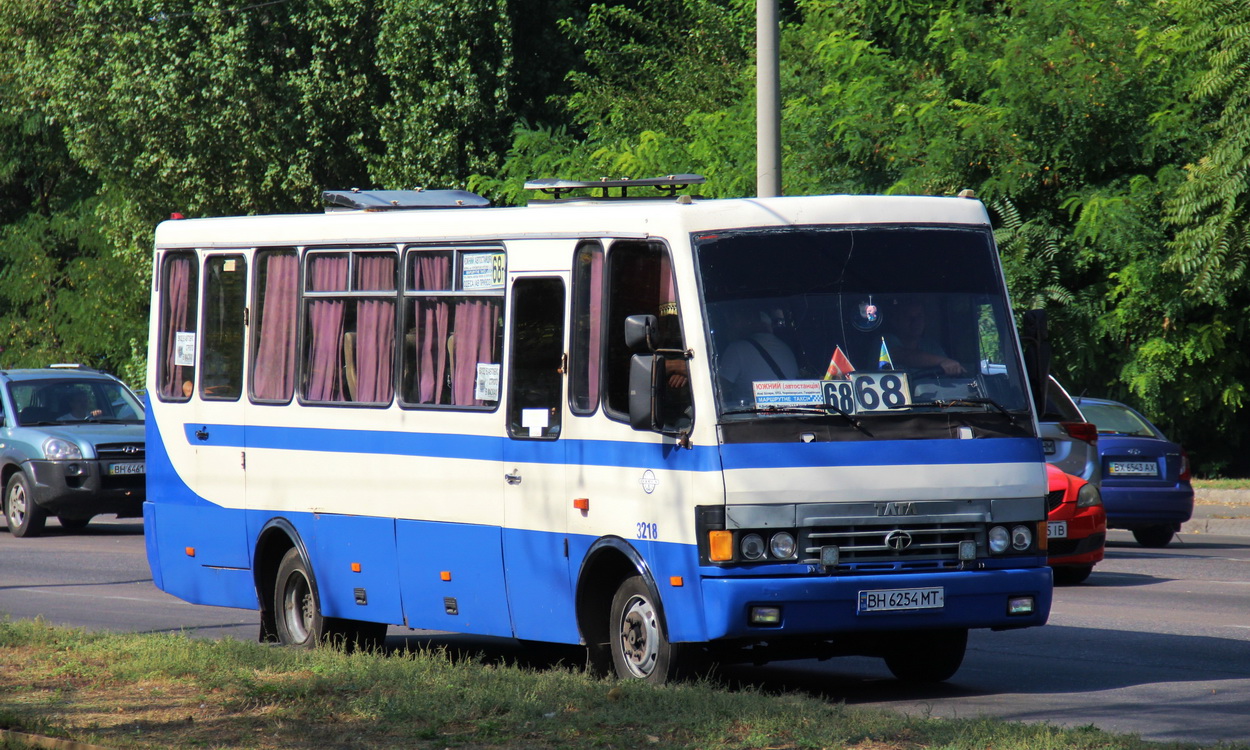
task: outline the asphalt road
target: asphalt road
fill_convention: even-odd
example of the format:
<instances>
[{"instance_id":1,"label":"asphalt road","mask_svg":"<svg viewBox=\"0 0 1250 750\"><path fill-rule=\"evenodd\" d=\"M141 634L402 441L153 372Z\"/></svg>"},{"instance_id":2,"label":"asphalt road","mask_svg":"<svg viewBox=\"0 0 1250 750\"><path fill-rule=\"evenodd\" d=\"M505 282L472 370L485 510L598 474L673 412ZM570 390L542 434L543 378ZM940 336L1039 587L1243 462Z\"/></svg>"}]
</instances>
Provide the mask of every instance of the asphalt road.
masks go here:
<instances>
[{"instance_id":1,"label":"asphalt road","mask_svg":"<svg viewBox=\"0 0 1250 750\"><path fill-rule=\"evenodd\" d=\"M1049 626L1005 633L973 632L963 668L945 685L911 689L893 680L879 660L860 658L778 663L760 667L725 667L720 674L728 684L748 684L767 691L795 690L854 705L888 708L920 715L951 717L985 716L1137 734L1152 740L1250 744L1250 537L1184 534L1165 550L1146 550L1133 543L1128 533L1112 531L1107 558L1084 585L1057 589ZM154 589L145 560L141 522L96 520L84 533L64 534L52 520L45 537L18 540L0 531L0 612L19 619L41 616L52 623L95 629L143 632L184 631L198 637L256 638L258 620L255 612L189 605ZM390 644L447 645L502 660L524 658L525 653L514 641L441 635L392 627Z\"/></svg>"}]
</instances>

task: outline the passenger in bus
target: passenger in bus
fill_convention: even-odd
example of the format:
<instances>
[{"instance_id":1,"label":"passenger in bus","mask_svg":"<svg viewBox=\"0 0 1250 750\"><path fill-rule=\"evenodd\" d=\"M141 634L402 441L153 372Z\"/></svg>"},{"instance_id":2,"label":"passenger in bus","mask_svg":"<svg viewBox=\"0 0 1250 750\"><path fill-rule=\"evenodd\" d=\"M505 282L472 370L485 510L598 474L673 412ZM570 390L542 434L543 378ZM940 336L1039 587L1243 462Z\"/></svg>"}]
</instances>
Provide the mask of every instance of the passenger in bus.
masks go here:
<instances>
[{"instance_id":1,"label":"passenger in bus","mask_svg":"<svg viewBox=\"0 0 1250 750\"><path fill-rule=\"evenodd\" d=\"M927 331L927 319L925 305L920 300L908 300L897 304L887 317L892 330L884 337L894 365L909 368L939 368L943 374L950 375L964 374L965 368L957 361L947 356L938 338Z\"/></svg>"},{"instance_id":2,"label":"passenger in bus","mask_svg":"<svg viewBox=\"0 0 1250 750\"><path fill-rule=\"evenodd\" d=\"M738 307L733 313L731 328L737 338L719 354L718 370L723 390L731 403L754 403L753 383L759 381L796 379L800 373L795 355L788 345L773 332L773 318L769 311L755 306Z\"/></svg>"}]
</instances>

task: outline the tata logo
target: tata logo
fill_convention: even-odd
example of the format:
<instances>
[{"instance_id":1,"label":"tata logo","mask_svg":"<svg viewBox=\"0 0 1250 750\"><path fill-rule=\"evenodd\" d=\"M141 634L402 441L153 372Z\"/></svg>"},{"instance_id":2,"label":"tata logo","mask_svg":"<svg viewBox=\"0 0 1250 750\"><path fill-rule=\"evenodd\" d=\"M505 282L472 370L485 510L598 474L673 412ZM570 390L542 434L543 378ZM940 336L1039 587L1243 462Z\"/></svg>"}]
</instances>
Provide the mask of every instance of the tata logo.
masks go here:
<instances>
[{"instance_id":1,"label":"tata logo","mask_svg":"<svg viewBox=\"0 0 1250 750\"><path fill-rule=\"evenodd\" d=\"M897 529L888 533L885 537L885 544L891 551L900 552L908 548L912 543L912 537L910 533Z\"/></svg>"},{"instance_id":2,"label":"tata logo","mask_svg":"<svg viewBox=\"0 0 1250 750\"><path fill-rule=\"evenodd\" d=\"M916 511L915 504L910 502L889 502L875 504L876 516L912 516L916 515Z\"/></svg>"}]
</instances>

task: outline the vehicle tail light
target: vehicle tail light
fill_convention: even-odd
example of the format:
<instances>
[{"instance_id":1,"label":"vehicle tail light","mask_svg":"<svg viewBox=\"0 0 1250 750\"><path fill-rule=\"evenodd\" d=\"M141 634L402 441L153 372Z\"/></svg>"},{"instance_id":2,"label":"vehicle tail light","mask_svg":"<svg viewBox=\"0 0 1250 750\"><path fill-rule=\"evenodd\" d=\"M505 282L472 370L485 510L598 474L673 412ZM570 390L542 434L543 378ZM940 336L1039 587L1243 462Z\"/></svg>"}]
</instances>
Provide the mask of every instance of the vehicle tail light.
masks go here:
<instances>
[{"instance_id":1,"label":"vehicle tail light","mask_svg":"<svg viewBox=\"0 0 1250 750\"><path fill-rule=\"evenodd\" d=\"M1081 440L1092 445L1097 443L1097 429L1094 424L1086 422L1061 422L1060 425L1068 435L1075 439Z\"/></svg>"},{"instance_id":2,"label":"vehicle tail light","mask_svg":"<svg viewBox=\"0 0 1250 750\"><path fill-rule=\"evenodd\" d=\"M1191 475L1190 462L1186 451L1182 447L1181 452L1179 474L1179 481L1190 481Z\"/></svg>"}]
</instances>

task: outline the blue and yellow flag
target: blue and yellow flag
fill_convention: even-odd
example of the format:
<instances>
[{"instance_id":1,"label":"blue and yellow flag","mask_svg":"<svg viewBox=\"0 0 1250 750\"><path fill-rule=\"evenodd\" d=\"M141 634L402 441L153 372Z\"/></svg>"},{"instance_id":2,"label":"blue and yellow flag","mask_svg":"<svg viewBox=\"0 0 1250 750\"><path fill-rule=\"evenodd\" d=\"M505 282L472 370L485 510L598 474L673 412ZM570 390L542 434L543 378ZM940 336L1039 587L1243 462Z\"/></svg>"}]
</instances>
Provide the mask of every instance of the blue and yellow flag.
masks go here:
<instances>
[{"instance_id":1,"label":"blue and yellow flag","mask_svg":"<svg viewBox=\"0 0 1250 750\"><path fill-rule=\"evenodd\" d=\"M894 368L885 340L882 337L878 365L878 370L893 370Z\"/></svg>"}]
</instances>

